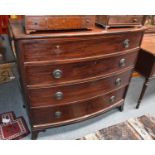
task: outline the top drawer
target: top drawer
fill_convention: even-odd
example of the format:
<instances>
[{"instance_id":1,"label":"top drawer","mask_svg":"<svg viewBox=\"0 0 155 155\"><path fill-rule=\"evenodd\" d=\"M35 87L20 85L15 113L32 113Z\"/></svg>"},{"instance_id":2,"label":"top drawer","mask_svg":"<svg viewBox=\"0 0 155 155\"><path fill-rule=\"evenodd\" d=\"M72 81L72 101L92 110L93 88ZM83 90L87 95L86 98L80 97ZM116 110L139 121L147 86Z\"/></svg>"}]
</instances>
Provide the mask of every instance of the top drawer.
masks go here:
<instances>
[{"instance_id":1,"label":"top drawer","mask_svg":"<svg viewBox=\"0 0 155 155\"><path fill-rule=\"evenodd\" d=\"M101 36L91 37L85 36L81 37L63 38L42 39L37 39L25 40L21 41L21 50L23 51L24 57L24 62L41 61L60 61L71 60L84 59L84 58L100 56L109 54L113 53L117 53L121 51L131 49L139 46L141 40L142 34L142 32L126 32L126 33Z\"/></svg>"}]
</instances>

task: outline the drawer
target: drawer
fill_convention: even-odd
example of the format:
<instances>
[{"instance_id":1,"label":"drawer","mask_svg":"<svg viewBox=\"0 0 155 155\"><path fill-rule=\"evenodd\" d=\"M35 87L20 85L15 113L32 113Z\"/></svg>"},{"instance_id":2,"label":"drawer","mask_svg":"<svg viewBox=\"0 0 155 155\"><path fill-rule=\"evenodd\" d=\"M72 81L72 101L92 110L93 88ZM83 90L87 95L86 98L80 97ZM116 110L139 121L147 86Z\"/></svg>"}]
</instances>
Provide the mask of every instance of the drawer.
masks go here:
<instances>
[{"instance_id":1,"label":"drawer","mask_svg":"<svg viewBox=\"0 0 155 155\"><path fill-rule=\"evenodd\" d=\"M97 36L92 37L88 36L69 38L63 38L41 39L21 40L21 45L20 47L23 52L24 60L25 63L36 63L39 61L50 61L54 62L71 61L79 59L83 59L92 57L101 56L114 53L117 53L121 51L139 47L142 35L142 32L125 32L127 33L117 34L108 34L104 36Z\"/></svg>"},{"instance_id":2,"label":"drawer","mask_svg":"<svg viewBox=\"0 0 155 155\"><path fill-rule=\"evenodd\" d=\"M48 30L48 27L46 18L41 17L43 18L40 17L42 16L26 16L25 19L25 29L28 30Z\"/></svg>"},{"instance_id":3,"label":"drawer","mask_svg":"<svg viewBox=\"0 0 155 155\"><path fill-rule=\"evenodd\" d=\"M68 105L51 107L41 108L36 109L32 108L31 111L32 124L34 124L34 128L36 126L41 126L41 125L45 126L49 124L54 125L52 124L56 124L75 121L82 119L86 119L87 117L95 115L95 114L103 112L112 107L117 106L118 102L120 102L122 99L124 95L124 92L126 87L119 89L116 91L114 91L103 96L84 102L73 104Z\"/></svg>"},{"instance_id":4,"label":"drawer","mask_svg":"<svg viewBox=\"0 0 155 155\"><path fill-rule=\"evenodd\" d=\"M76 15L64 16L59 15L61 16L56 15L58 16L25 16L25 26L26 30L31 30L29 31L38 30L63 30L80 29L90 29L94 28L95 24L95 16Z\"/></svg>"},{"instance_id":5,"label":"drawer","mask_svg":"<svg viewBox=\"0 0 155 155\"><path fill-rule=\"evenodd\" d=\"M109 25L142 25L143 21L143 16L141 15L117 15L119 16L115 15L117 16L113 15L115 16L109 16Z\"/></svg>"},{"instance_id":6,"label":"drawer","mask_svg":"<svg viewBox=\"0 0 155 155\"><path fill-rule=\"evenodd\" d=\"M108 77L101 79L99 79L95 81L82 83L74 85L64 86L54 87L38 89L29 89L28 91L29 93L30 103L32 107L45 106L50 106L67 104L81 101L90 99L91 98L95 98L93 97L99 96L113 90L114 89L118 89L118 88L128 84L132 71L133 70L127 70L127 71L120 73L115 74L114 76Z\"/></svg>"},{"instance_id":7,"label":"drawer","mask_svg":"<svg viewBox=\"0 0 155 155\"><path fill-rule=\"evenodd\" d=\"M59 65L52 65L32 66L25 66L25 74L26 84L30 87L39 87L51 85L62 84L73 82L77 82L82 81L86 79L92 78L100 76L121 70L128 67L133 67L134 64L137 56L138 51L135 51L130 53L103 59L92 61L83 62L67 64Z\"/></svg>"}]
</instances>

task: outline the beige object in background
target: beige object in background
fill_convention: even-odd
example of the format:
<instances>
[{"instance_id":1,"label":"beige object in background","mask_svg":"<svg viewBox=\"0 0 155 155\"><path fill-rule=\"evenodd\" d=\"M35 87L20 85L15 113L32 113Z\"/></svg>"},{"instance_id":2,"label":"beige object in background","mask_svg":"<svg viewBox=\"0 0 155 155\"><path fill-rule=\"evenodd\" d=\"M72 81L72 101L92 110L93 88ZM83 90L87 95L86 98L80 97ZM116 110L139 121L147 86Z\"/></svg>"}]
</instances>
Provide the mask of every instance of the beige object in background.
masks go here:
<instances>
[{"instance_id":1,"label":"beige object in background","mask_svg":"<svg viewBox=\"0 0 155 155\"><path fill-rule=\"evenodd\" d=\"M10 63L6 63L8 64L0 64L0 84L3 83L7 82L15 78L12 72L12 64Z\"/></svg>"}]
</instances>

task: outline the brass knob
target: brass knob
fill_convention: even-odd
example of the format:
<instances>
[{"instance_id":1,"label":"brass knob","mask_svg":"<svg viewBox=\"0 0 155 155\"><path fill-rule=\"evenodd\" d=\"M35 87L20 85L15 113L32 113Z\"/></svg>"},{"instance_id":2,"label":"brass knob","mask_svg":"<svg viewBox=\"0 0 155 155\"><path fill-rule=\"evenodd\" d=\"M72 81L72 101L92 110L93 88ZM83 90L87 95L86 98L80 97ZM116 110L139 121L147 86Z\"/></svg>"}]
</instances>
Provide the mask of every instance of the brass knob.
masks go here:
<instances>
[{"instance_id":1,"label":"brass knob","mask_svg":"<svg viewBox=\"0 0 155 155\"><path fill-rule=\"evenodd\" d=\"M116 98L115 96L111 96L109 101L111 102L109 103L114 103Z\"/></svg>"},{"instance_id":2,"label":"brass knob","mask_svg":"<svg viewBox=\"0 0 155 155\"><path fill-rule=\"evenodd\" d=\"M125 39L123 42L124 49L125 48L129 48L129 44L130 46L129 41L130 43L129 39Z\"/></svg>"},{"instance_id":3,"label":"brass knob","mask_svg":"<svg viewBox=\"0 0 155 155\"><path fill-rule=\"evenodd\" d=\"M56 111L54 114L55 118L60 118L62 116L62 112L60 111Z\"/></svg>"},{"instance_id":4,"label":"brass knob","mask_svg":"<svg viewBox=\"0 0 155 155\"><path fill-rule=\"evenodd\" d=\"M121 67L125 67L126 65L126 59L122 58L121 60L120 58L119 65Z\"/></svg>"},{"instance_id":5,"label":"brass knob","mask_svg":"<svg viewBox=\"0 0 155 155\"><path fill-rule=\"evenodd\" d=\"M63 99L64 96L62 92L57 92L55 93L55 97L58 101L59 100Z\"/></svg>"},{"instance_id":6,"label":"brass knob","mask_svg":"<svg viewBox=\"0 0 155 155\"><path fill-rule=\"evenodd\" d=\"M135 18L134 17L133 22L137 22L139 20Z\"/></svg>"},{"instance_id":7,"label":"brass knob","mask_svg":"<svg viewBox=\"0 0 155 155\"><path fill-rule=\"evenodd\" d=\"M115 85L118 86L122 85L121 84L121 79L119 78L118 77L115 81Z\"/></svg>"},{"instance_id":8,"label":"brass knob","mask_svg":"<svg viewBox=\"0 0 155 155\"><path fill-rule=\"evenodd\" d=\"M53 77L56 79L58 79L62 77L62 73L63 73L61 70L57 69L53 71Z\"/></svg>"},{"instance_id":9,"label":"brass knob","mask_svg":"<svg viewBox=\"0 0 155 155\"><path fill-rule=\"evenodd\" d=\"M88 19L86 19L86 22L89 23L91 21Z\"/></svg>"}]
</instances>

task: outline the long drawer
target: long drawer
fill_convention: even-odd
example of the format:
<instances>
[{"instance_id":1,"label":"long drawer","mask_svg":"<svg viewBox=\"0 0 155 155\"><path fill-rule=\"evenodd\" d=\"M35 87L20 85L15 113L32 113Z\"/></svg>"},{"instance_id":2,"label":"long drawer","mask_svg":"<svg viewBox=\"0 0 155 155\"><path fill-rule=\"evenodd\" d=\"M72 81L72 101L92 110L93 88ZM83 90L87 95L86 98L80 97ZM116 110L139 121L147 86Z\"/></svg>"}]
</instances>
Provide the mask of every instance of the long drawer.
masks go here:
<instances>
[{"instance_id":1,"label":"long drawer","mask_svg":"<svg viewBox=\"0 0 155 155\"><path fill-rule=\"evenodd\" d=\"M128 16L126 15L118 15L120 16L114 15L115 16L110 16L109 19L109 24L112 25L139 25L137 24L142 25L143 19L144 17L141 15L131 15L133 16L129 15Z\"/></svg>"},{"instance_id":2,"label":"long drawer","mask_svg":"<svg viewBox=\"0 0 155 155\"><path fill-rule=\"evenodd\" d=\"M90 37L86 36L80 37L62 38L44 39L40 39L22 40L21 43L21 47L23 52L24 58L24 62L26 63L30 63L40 61L63 61L75 59L82 59L90 57L105 55L119 52L125 50L133 49L134 48L139 47L142 35L142 32L126 32L126 33L109 35L101 36L92 36Z\"/></svg>"},{"instance_id":3,"label":"long drawer","mask_svg":"<svg viewBox=\"0 0 155 155\"><path fill-rule=\"evenodd\" d=\"M103 59L92 61L83 62L67 64L59 65L55 65L29 66L25 66L25 76L26 84L30 87L40 87L44 86L61 84L65 83L81 81L85 79L92 78L105 75L114 72L119 71L125 68L133 66L136 59L137 53L137 51L135 51L130 53Z\"/></svg>"},{"instance_id":4,"label":"long drawer","mask_svg":"<svg viewBox=\"0 0 155 155\"><path fill-rule=\"evenodd\" d=\"M64 86L54 87L38 89L29 89L28 91L29 93L30 103L32 107L45 106L51 106L68 104L77 102L85 100L89 100L91 98L95 98L93 97L99 96L113 90L128 84L131 74L132 70L126 70L126 71L119 73L116 74L110 77L99 79L95 81L82 83L74 85Z\"/></svg>"},{"instance_id":5,"label":"long drawer","mask_svg":"<svg viewBox=\"0 0 155 155\"><path fill-rule=\"evenodd\" d=\"M77 15L58 15L54 15L52 16L25 16L25 29L28 30L32 31L32 32L36 30L64 30L81 29L90 29L94 28L95 22L95 16Z\"/></svg>"},{"instance_id":6,"label":"long drawer","mask_svg":"<svg viewBox=\"0 0 155 155\"><path fill-rule=\"evenodd\" d=\"M124 92L126 87L124 87L122 88L107 94L91 100L74 104L67 105L61 106L49 107L45 108L31 109L31 115L33 126L34 127L40 126L41 128L41 125L45 126L49 124L53 125L55 124L59 124L67 122L75 121L79 119L84 119L90 116L92 116L98 113L105 111L113 106L117 106L118 102L121 102L119 101L123 100Z\"/></svg>"}]
</instances>

